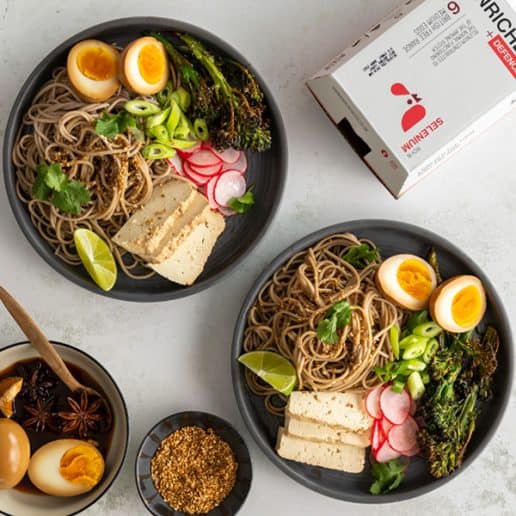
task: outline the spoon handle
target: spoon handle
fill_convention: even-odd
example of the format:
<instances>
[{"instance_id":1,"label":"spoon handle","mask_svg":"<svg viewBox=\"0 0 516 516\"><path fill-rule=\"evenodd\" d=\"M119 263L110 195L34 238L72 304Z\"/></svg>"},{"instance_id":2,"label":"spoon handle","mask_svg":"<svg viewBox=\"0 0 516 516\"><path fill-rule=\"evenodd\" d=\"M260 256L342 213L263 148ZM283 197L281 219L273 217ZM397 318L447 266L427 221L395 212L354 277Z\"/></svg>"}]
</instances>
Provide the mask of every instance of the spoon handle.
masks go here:
<instances>
[{"instance_id":1,"label":"spoon handle","mask_svg":"<svg viewBox=\"0 0 516 516\"><path fill-rule=\"evenodd\" d=\"M72 391L82 388L82 386L72 375L62 359L37 324L18 302L0 285L0 299L26 336L48 365L64 384Z\"/></svg>"}]
</instances>

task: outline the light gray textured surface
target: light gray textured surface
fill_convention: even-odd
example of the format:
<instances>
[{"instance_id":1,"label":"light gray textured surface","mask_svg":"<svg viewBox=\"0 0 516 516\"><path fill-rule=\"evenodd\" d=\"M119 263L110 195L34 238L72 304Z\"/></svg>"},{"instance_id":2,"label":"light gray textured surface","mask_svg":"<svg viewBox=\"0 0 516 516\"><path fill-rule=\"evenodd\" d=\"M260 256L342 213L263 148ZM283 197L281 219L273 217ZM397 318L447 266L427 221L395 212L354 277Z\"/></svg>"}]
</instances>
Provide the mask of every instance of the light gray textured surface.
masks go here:
<instances>
[{"instance_id":1,"label":"light gray textured surface","mask_svg":"<svg viewBox=\"0 0 516 516\"><path fill-rule=\"evenodd\" d=\"M254 484L241 514L247 516L278 515L282 516L347 514L372 515L389 511L394 514L507 515L516 514L516 391L498 434L484 453L464 474L435 493L390 507L362 507L331 500L310 492L283 475L263 456L246 431L233 398L230 375L229 354L233 326L242 298L259 272L285 246L312 230L341 221L359 218L390 218L418 224L437 232L456 243L482 266L499 290L510 315L516 312L514 285L516 274L516 171L514 153L516 138L516 112L506 117L401 200L395 202L347 146L305 89L303 80L396 5L399 0L273 0L221 0L181 2L174 0L117 1L95 0L0 0L0 113L3 128L16 93L34 66L65 38L89 26L114 18L135 15L169 16L200 25L226 39L251 60L269 84L284 115L290 147L289 176L283 203L266 237L237 271L209 290L186 300L150 305L128 304L96 296L66 281L43 262L20 233L8 206L3 185L0 189L0 281L18 297L52 338L79 346L99 359L116 378L127 399L131 420L131 442L124 471L109 493L85 515L145 515L137 495L132 472L136 449L146 430L162 417L187 408L211 411L233 422L249 444L254 466ZM22 339L22 334L7 315L0 310L0 346Z\"/></svg>"}]
</instances>

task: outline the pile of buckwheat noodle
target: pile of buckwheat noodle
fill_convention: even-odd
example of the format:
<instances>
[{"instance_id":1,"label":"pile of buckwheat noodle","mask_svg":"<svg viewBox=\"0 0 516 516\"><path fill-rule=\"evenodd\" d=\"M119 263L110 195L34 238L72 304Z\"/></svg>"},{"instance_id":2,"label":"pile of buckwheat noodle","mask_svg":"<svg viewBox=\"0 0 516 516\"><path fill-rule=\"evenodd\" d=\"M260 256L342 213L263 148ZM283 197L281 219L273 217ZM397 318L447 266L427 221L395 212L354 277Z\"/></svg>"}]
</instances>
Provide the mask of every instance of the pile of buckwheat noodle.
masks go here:
<instances>
[{"instance_id":1,"label":"pile of buckwheat noodle","mask_svg":"<svg viewBox=\"0 0 516 516\"><path fill-rule=\"evenodd\" d=\"M140 152L147 142L139 141L133 134L121 134L110 140L96 134L94 122L106 111L119 111L123 104L133 96L123 86L109 101L98 103L85 102L74 91L67 77L65 68L58 68L55 72L52 79L41 88L24 118L13 152L13 161L17 170L17 196L27 205L32 221L39 232L59 257L69 264L78 265L80 260L73 242L73 232L79 227L88 228L106 240L122 270L129 276L137 279L151 277L154 272L142 267L139 259L115 245L111 239L134 211L148 200L157 184L167 181L172 174L172 169L165 160L145 160ZM31 190L36 178L36 167L43 161L50 163L59 163L67 178L82 181L90 192L92 200L77 216L60 212L49 202L33 198Z\"/></svg>"},{"instance_id":2,"label":"pile of buckwheat noodle","mask_svg":"<svg viewBox=\"0 0 516 516\"><path fill-rule=\"evenodd\" d=\"M298 378L297 390L341 392L350 389L366 389L379 383L374 374L374 367L383 365L393 359L388 341L389 328L396 324L401 328L404 313L381 295L374 282L374 276L381 262L374 262L359 270L340 258L349 248L366 243L375 248L374 242L358 238L350 233L330 235L311 247L294 255L287 263L280 267L260 291L254 304L249 311L243 345L245 351L267 350L279 353L294 364ZM317 337L317 325L331 306L340 300L347 300L353 307L350 324L343 329L338 345L323 344ZM246 368L246 381L254 393L265 397L267 411L280 416L284 412L285 399Z\"/></svg>"}]
</instances>

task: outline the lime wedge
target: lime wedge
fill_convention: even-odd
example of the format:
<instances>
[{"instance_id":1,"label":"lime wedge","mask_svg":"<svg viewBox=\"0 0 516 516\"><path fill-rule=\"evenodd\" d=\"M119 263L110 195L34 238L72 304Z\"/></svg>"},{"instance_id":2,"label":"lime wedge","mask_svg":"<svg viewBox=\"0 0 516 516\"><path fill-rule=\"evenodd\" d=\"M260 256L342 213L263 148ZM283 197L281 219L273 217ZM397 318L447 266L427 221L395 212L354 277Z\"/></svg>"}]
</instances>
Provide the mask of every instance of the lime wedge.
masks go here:
<instances>
[{"instance_id":1,"label":"lime wedge","mask_svg":"<svg viewBox=\"0 0 516 516\"><path fill-rule=\"evenodd\" d=\"M244 365L279 392L285 395L289 395L295 387L297 382L297 377L295 369L291 362L279 354L268 351L254 351L243 354L239 357L238 361Z\"/></svg>"},{"instance_id":2,"label":"lime wedge","mask_svg":"<svg viewBox=\"0 0 516 516\"><path fill-rule=\"evenodd\" d=\"M115 284L117 277L117 267L113 256L106 242L92 231L85 229L77 229L74 233L74 242L81 260L85 268L97 285L105 291L109 291Z\"/></svg>"}]
</instances>

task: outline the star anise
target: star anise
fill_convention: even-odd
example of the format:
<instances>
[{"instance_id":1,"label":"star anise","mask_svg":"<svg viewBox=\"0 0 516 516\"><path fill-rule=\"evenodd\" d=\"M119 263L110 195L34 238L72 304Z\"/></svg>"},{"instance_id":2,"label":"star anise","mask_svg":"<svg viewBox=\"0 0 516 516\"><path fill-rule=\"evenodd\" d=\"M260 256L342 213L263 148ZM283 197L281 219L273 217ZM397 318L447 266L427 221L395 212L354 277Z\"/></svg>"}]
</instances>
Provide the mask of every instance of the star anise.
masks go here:
<instances>
[{"instance_id":1,"label":"star anise","mask_svg":"<svg viewBox=\"0 0 516 516\"><path fill-rule=\"evenodd\" d=\"M63 433L76 433L82 438L87 438L89 431L96 431L98 427L98 422L103 418L98 412L102 402L99 398L93 402L89 401L87 392L82 390L79 402L69 395L67 401L71 409L70 413L62 411L57 414L64 422L62 428Z\"/></svg>"},{"instance_id":2,"label":"star anise","mask_svg":"<svg viewBox=\"0 0 516 516\"><path fill-rule=\"evenodd\" d=\"M22 424L24 428L32 428L37 432L42 432L46 429L56 429L53 423L54 415L52 412L53 399L44 400L40 398L36 402L35 406L24 405L25 411L31 416L24 420Z\"/></svg>"}]
</instances>

